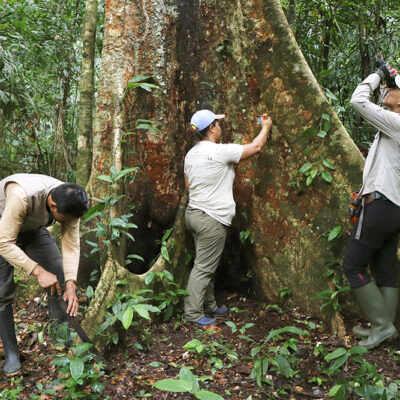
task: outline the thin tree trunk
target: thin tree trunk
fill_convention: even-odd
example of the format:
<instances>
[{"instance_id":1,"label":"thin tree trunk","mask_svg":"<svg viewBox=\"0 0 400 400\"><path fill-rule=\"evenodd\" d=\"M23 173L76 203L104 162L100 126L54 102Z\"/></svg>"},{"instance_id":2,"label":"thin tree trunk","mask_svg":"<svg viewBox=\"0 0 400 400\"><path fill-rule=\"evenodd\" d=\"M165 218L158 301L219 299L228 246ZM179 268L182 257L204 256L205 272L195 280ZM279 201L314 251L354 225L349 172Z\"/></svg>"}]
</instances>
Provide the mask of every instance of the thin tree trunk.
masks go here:
<instances>
[{"instance_id":1,"label":"thin tree trunk","mask_svg":"<svg viewBox=\"0 0 400 400\"><path fill-rule=\"evenodd\" d=\"M76 179L78 184L85 186L89 180L91 163L91 149L92 127L94 103L94 95L95 91L94 84L94 65L96 36L97 16L97 0L86 0L86 8L83 29L82 69L79 90L80 97L79 104L78 139L77 141L78 145L76 173Z\"/></svg>"},{"instance_id":2,"label":"thin tree trunk","mask_svg":"<svg viewBox=\"0 0 400 400\"><path fill-rule=\"evenodd\" d=\"M62 78L63 97L61 101L57 106L56 111L56 135L53 142L54 149L53 154L51 170L51 174L59 179L65 180L67 171L72 171L72 167L70 162L67 148L64 135L66 110L68 99L70 92L70 68L67 68L67 76Z\"/></svg>"}]
</instances>

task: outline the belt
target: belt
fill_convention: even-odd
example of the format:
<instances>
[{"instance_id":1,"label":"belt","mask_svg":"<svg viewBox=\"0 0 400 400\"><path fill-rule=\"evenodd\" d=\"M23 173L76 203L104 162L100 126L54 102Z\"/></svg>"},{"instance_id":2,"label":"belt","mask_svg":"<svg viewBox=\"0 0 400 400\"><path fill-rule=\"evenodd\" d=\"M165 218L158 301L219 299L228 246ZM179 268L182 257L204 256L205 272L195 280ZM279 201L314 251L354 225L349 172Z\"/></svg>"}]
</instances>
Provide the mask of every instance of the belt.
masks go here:
<instances>
[{"instance_id":1,"label":"belt","mask_svg":"<svg viewBox=\"0 0 400 400\"><path fill-rule=\"evenodd\" d=\"M361 232L363 221L365 204L368 204L375 200L380 199L382 199L386 201L390 201L388 198L381 193L376 191L375 191L363 196L362 197L362 207L360 215L356 232L355 237L356 240L360 240Z\"/></svg>"},{"instance_id":2,"label":"belt","mask_svg":"<svg viewBox=\"0 0 400 400\"><path fill-rule=\"evenodd\" d=\"M389 200L386 196L379 192L375 191L373 192L368 194L362 197L365 198L365 204L367 204L373 201L381 198L386 201L390 201Z\"/></svg>"}]
</instances>

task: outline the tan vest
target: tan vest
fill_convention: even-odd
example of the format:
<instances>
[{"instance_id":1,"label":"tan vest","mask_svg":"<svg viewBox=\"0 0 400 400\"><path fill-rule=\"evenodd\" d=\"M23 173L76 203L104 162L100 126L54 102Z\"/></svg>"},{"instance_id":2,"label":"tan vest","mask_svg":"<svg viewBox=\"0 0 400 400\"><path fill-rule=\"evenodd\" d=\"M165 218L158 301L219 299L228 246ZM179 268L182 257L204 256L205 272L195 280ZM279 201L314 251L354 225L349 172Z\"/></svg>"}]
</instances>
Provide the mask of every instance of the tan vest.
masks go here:
<instances>
[{"instance_id":1,"label":"tan vest","mask_svg":"<svg viewBox=\"0 0 400 400\"><path fill-rule=\"evenodd\" d=\"M4 211L6 199L5 190L8 183L14 182L21 186L27 195L28 206L26 215L20 231L22 232L31 230L35 230L43 226L50 226L54 221L52 215L47 208L47 198L52 189L64 183L63 182L49 176L37 174L14 174L0 181L0 217Z\"/></svg>"}]
</instances>

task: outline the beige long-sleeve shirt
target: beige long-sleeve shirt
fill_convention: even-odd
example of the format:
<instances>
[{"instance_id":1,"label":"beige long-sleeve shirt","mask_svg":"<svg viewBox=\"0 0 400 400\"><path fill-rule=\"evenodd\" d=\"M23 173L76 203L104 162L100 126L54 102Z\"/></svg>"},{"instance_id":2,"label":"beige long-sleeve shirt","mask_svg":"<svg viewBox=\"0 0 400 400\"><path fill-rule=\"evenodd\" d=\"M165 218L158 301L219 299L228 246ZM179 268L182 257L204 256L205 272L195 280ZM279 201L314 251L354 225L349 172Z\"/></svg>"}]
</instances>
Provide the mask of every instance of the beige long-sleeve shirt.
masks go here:
<instances>
[{"instance_id":1,"label":"beige long-sleeve shirt","mask_svg":"<svg viewBox=\"0 0 400 400\"><path fill-rule=\"evenodd\" d=\"M23 269L27 274L31 274L33 269L39 264L27 256L25 252L16 245L17 237L21 229L25 217L27 213L28 202L26 193L18 183L9 183L6 188L6 204L2 215L0 219L0 255L15 267ZM61 223L61 236L64 274L66 281L71 280L76 280L78 271L80 248L79 225L80 219L69 222Z\"/></svg>"}]
</instances>

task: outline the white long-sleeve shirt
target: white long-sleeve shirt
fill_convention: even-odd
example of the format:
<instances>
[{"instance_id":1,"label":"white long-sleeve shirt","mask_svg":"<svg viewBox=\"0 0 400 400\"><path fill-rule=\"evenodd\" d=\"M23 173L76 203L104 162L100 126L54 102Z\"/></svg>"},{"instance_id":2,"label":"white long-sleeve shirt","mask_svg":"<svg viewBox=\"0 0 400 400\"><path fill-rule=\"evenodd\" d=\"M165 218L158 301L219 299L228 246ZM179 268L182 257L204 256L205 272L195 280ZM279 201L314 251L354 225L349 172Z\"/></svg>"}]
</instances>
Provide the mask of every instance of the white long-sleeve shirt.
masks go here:
<instances>
[{"instance_id":1,"label":"white long-sleeve shirt","mask_svg":"<svg viewBox=\"0 0 400 400\"><path fill-rule=\"evenodd\" d=\"M363 184L358 196L361 196L372 192L377 191L383 194L396 205L400 206L400 114L385 109L371 102L370 97L371 93L377 88L380 83L380 76L374 73L368 76L355 90L351 99L351 104L357 112L373 126L379 130L369 151L366 161L363 174Z\"/></svg>"}]
</instances>

